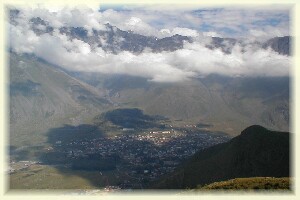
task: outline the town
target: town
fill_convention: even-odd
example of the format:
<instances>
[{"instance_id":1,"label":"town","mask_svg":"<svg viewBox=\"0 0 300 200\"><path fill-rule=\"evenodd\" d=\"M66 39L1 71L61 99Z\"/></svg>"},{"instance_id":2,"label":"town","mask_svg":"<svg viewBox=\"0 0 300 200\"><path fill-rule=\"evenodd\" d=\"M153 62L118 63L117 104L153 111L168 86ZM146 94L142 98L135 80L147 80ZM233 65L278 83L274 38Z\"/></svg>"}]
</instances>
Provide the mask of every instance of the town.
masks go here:
<instances>
[{"instance_id":1,"label":"town","mask_svg":"<svg viewBox=\"0 0 300 200\"><path fill-rule=\"evenodd\" d=\"M79 138L77 137L63 138L58 138L43 150L38 160L32 161L11 161L10 165L9 172L13 173L19 170L24 170L33 165L48 165L66 168L70 170L79 170L93 172L103 177L106 181L99 184L108 190L129 189L140 189L145 188L155 181L159 180L162 176L172 172L191 156L200 150L221 143L228 141L231 137L226 134L222 133L208 131L206 126L190 125L185 124L181 126L166 125L164 129L155 128L145 129L137 129L125 127L119 127L119 134L107 134L106 136L86 137Z\"/></svg>"},{"instance_id":2,"label":"town","mask_svg":"<svg viewBox=\"0 0 300 200\"><path fill-rule=\"evenodd\" d=\"M86 139L82 140L71 141L65 144L61 141L56 141L51 151L62 151L71 162L70 166L74 169L89 170L97 170L101 173L107 170L115 170L118 178L122 180L117 187L123 188L142 188L150 182L155 180L165 174L170 173L181 163L195 153L200 150L216 144L228 141L230 137L226 135L218 134L213 134L207 131L199 131L199 129L185 128L183 129L174 129L159 131L152 131L142 132L137 134L133 129L123 129L123 134L110 137L103 137L90 140Z\"/></svg>"}]
</instances>

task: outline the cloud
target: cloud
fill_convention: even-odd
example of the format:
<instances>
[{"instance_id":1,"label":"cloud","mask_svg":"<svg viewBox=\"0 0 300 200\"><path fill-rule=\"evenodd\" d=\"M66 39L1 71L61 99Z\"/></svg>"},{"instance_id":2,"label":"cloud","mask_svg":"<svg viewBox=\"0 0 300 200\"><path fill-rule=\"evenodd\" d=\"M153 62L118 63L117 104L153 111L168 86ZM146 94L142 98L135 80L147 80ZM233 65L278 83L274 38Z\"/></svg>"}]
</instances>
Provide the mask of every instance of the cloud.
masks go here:
<instances>
[{"instance_id":1,"label":"cloud","mask_svg":"<svg viewBox=\"0 0 300 200\"><path fill-rule=\"evenodd\" d=\"M268 6L256 8L257 7L249 7L245 8L241 7L207 8L202 8L198 6L176 6L172 5L166 6L151 6L124 6L117 10L108 9L97 11L97 9L82 6L80 7L65 7L59 10L57 8L51 11L47 8L41 6L37 8L22 8L22 14L27 19L34 16L43 18L51 24L51 26L58 28L62 26L67 26L84 27L91 31L92 28L103 31L105 23L109 23L122 29L128 31L130 30L136 33L149 36L165 37L166 33L162 34L161 29L170 29L169 36L176 33L175 29L184 28L199 32L216 33L215 35L226 37L258 38L261 36L263 40L276 36L290 35L289 24L289 18L290 7L284 7Z\"/></svg>"},{"instance_id":2,"label":"cloud","mask_svg":"<svg viewBox=\"0 0 300 200\"><path fill-rule=\"evenodd\" d=\"M289 24L289 17L290 7L281 7L281 8L269 6L270 7L251 8L250 6L248 9L238 8L207 9L199 10L193 13L203 20L200 30L207 32L215 32L224 36L225 37L239 37L246 38L253 37L264 40L272 37L279 36L283 36L290 35ZM259 38L262 36L264 38ZM260 32L260 34L256 33Z\"/></svg>"},{"instance_id":3,"label":"cloud","mask_svg":"<svg viewBox=\"0 0 300 200\"><path fill-rule=\"evenodd\" d=\"M221 37L222 39L222 35L217 33L217 32L210 31L208 32L203 32L204 37L205 36L212 37Z\"/></svg>"},{"instance_id":4,"label":"cloud","mask_svg":"<svg viewBox=\"0 0 300 200\"><path fill-rule=\"evenodd\" d=\"M209 49L204 46L210 41L196 30L188 28L175 26L162 29L156 29L139 16L128 16L123 13L119 15L116 11L110 10L100 13L88 8L83 10L77 9L63 9L54 13L44 10L25 10L18 19L19 25L10 24L10 44L13 50L19 53L32 53L52 63L72 71L81 71L96 72L110 74L126 74L136 76L144 77L151 81L162 82L171 82L184 81L196 76L204 76L214 73L230 76L288 76L291 62L288 56L281 55L269 49L258 49L253 47L251 43L242 51L242 47L237 44L234 47L231 54L225 54L219 49ZM119 22L122 18L124 27L130 27L140 31L152 32L160 36L165 35L179 34L193 36L194 43L184 43L184 48L171 52L166 52L154 53L149 51L145 51L138 55L124 51L116 55L111 53L105 52L101 47L95 47L91 48L89 44L77 39L72 40L68 37L60 33L56 26L52 35L47 33L37 36L30 28L29 21L32 16L38 16L46 18L48 22L62 25L83 26L88 29L101 29L103 24L109 20L112 22ZM250 34L257 37L264 36L264 30L272 31L272 26L266 26L265 30L257 29L251 29ZM233 22L235 18L230 18L228 13L222 17L229 19ZM207 32L206 35L219 35L215 32ZM151 17L152 16L148 16L148 21Z\"/></svg>"},{"instance_id":5,"label":"cloud","mask_svg":"<svg viewBox=\"0 0 300 200\"><path fill-rule=\"evenodd\" d=\"M199 36L199 33L195 30L189 29L187 28L183 28L178 27L174 28L171 34L173 35L177 35L175 34L186 36L195 37Z\"/></svg>"}]
</instances>

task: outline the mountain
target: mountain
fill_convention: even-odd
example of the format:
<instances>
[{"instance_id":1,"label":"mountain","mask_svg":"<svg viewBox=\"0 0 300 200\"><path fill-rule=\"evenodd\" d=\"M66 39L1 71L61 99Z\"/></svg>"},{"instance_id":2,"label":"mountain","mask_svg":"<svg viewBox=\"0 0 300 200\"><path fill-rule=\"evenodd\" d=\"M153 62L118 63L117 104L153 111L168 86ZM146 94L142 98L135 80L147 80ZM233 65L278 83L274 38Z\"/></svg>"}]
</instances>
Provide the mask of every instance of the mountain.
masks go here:
<instances>
[{"instance_id":1,"label":"mountain","mask_svg":"<svg viewBox=\"0 0 300 200\"><path fill-rule=\"evenodd\" d=\"M290 140L289 142L290 133L271 131L257 125L253 125L242 131L240 135L227 142L199 151L188 161L180 167L173 173L166 176L154 186L157 188L194 188L201 185L237 178L256 177L290 177L290 160L289 156Z\"/></svg>"},{"instance_id":2,"label":"mountain","mask_svg":"<svg viewBox=\"0 0 300 200\"><path fill-rule=\"evenodd\" d=\"M290 56L291 55L290 48L290 43L291 37L289 36L285 36L283 37L277 37L270 39L264 43L262 44L262 48L270 48L275 51L279 53L279 54L286 55Z\"/></svg>"},{"instance_id":3,"label":"mountain","mask_svg":"<svg viewBox=\"0 0 300 200\"><path fill-rule=\"evenodd\" d=\"M212 40L210 44L206 45L207 48L212 49L221 49L224 53L229 54L232 52L232 48L240 41L236 40L238 39L228 38L212 37Z\"/></svg>"},{"instance_id":4,"label":"mountain","mask_svg":"<svg viewBox=\"0 0 300 200\"><path fill-rule=\"evenodd\" d=\"M101 47L105 51L114 53L116 54L122 51L127 51L135 53L140 53L146 49L150 49L154 52L169 51L174 51L183 48L183 42L192 42L192 38L186 36L182 36L177 34L173 36L160 39L156 37L150 36L146 36L134 33L131 31L123 31L116 27L109 24L105 24L105 30L97 30L93 29L92 34L88 34L88 30L82 27L61 27L59 30L60 33L68 36L71 40L76 39L81 40L89 44L93 48ZM47 33L49 34L53 34L54 28L50 26L48 22L44 20L39 17L31 18L31 27L35 34L40 35ZM39 29L40 25L45 26L45 29ZM13 11L12 15L15 13Z\"/></svg>"},{"instance_id":5,"label":"mountain","mask_svg":"<svg viewBox=\"0 0 300 200\"><path fill-rule=\"evenodd\" d=\"M152 52L175 51L183 48L184 43L193 43L197 38L179 35L178 34L162 38L158 38L154 36L146 36L129 31L122 30L117 27L110 24L106 23L103 30L96 30L94 29L89 33L87 29L83 27L72 27L64 26L59 28L60 34L65 34L71 40L76 39L81 40L87 43L94 49L100 46L104 51L116 54L122 51L128 51L137 54L142 52L145 50L151 50ZM230 54L235 45L240 45L244 51L246 46L250 45L254 48L261 48L265 49L269 47L276 52L283 55L290 55L290 36L276 37L263 42L253 41L255 42L248 43L243 39L212 37L207 36L200 39L205 42L206 48L213 49L219 49L226 54ZM46 33L52 35L55 28L51 26L47 20L40 17L32 17L30 20L30 25L33 32L38 35L41 35ZM16 9L11 9L9 18L11 24L15 25L19 23L15 20L20 16L20 11Z\"/></svg>"},{"instance_id":6,"label":"mountain","mask_svg":"<svg viewBox=\"0 0 300 200\"><path fill-rule=\"evenodd\" d=\"M89 35L87 30L82 27L63 27L59 29L60 33L65 34L71 39L76 39L81 40L87 43L93 48L100 47L107 52L111 52L116 54L122 51L127 51L135 53L140 53L149 48L152 52L175 51L179 49L182 49L185 42L192 44L195 38L176 34L172 36L162 38L158 38L153 36L146 36L135 33L131 31L124 31L116 27L109 24L105 24L106 30L93 30L93 34ZM265 48L271 47L272 50L283 55L290 55L290 36L286 36L282 37L277 37L270 39L263 43L257 42L253 42L249 44L242 40L232 38L206 37L202 39L206 41L206 48L213 49L219 49L226 54L231 54L232 50L235 45L240 45L244 51L246 46L250 44L254 48ZM36 34L51 33L53 32L53 28L47 25L47 23L39 18L37 18L32 25L32 29ZM36 25L42 25L46 26L45 30L36 29Z\"/></svg>"},{"instance_id":7,"label":"mountain","mask_svg":"<svg viewBox=\"0 0 300 200\"><path fill-rule=\"evenodd\" d=\"M84 80L100 80L103 82L93 83L96 87L107 88L109 97L115 104L125 107L136 107L141 109L150 115L159 115L164 116L173 120L183 120L192 123L197 123L201 122L212 125L210 130L222 130L235 136L246 127L256 123L273 129L287 131L289 130L289 77L228 77L217 75L211 75L204 78L198 78L188 81L180 83L161 83L149 82L144 78L121 75L106 76L104 79L100 74L98 79L94 73L94 77L88 76L86 78L80 77Z\"/></svg>"},{"instance_id":8,"label":"mountain","mask_svg":"<svg viewBox=\"0 0 300 200\"><path fill-rule=\"evenodd\" d=\"M10 81L10 127L11 145L16 145L21 143L26 144L31 144L33 138L37 138L42 137L41 132L45 131L60 124L67 123L75 125L79 124L86 119L91 118L110 107L111 103L105 98L104 92L74 78L68 75L55 67L41 61L35 57L30 55L19 55L11 52L9 59ZM33 137L28 137L29 133Z\"/></svg>"},{"instance_id":9,"label":"mountain","mask_svg":"<svg viewBox=\"0 0 300 200\"><path fill-rule=\"evenodd\" d=\"M48 76L42 80L33 74L43 74L40 67L36 70L26 71L27 76L19 80L18 78L11 83L11 119L14 124L16 120L25 121L32 118L32 104L38 107L34 102L42 92L45 97L51 96L39 101L42 109L37 110L35 115L37 119L50 115L61 113L65 113L65 119L69 118L75 121L80 122L76 118L82 118L78 115L73 117L77 110L84 110L87 106L86 115L90 111L94 113L108 107L107 105L119 106L123 108L139 108L147 114L164 116L173 120L184 120L188 123L201 123L211 124L210 130L222 130L236 136L244 127L254 124L259 124L269 128L285 131L289 131L289 77L229 77L213 74L206 77L196 77L181 83L160 83L149 81L145 78L119 74L107 74L80 72L73 72L58 68L38 59L26 58L31 66L48 66L43 68L50 71ZM128 51L138 54L145 50L154 52L173 51L183 48L185 43L191 43L199 39L203 39L208 49L219 49L229 55L236 44L245 45L240 39L212 37L195 38L179 35L175 35L163 38L159 38L137 34L131 31L125 31L109 24L104 24L103 30L95 30L89 31L83 27L73 27L63 26L56 30L67 36L69 40L81 40L89 44L92 51L100 46L104 51L116 54L122 51ZM40 17L31 17L29 25L36 35L53 34L54 29L47 20ZM271 47L275 51L284 53L289 47L289 37L271 40L265 43L252 43L257 48L266 48ZM10 21L12 25L19 24L17 19L20 14L19 10L10 10ZM58 75L62 78L76 82L75 86L56 80ZM12 71L12 76L21 76L22 70ZM14 70L19 65L17 60L10 69ZM18 56L12 55L12 61ZM53 107L61 105L59 109ZM53 74L51 70L58 71ZM47 90L46 85L51 85ZM15 104L20 106L14 108Z\"/></svg>"},{"instance_id":10,"label":"mountain","mask_svg":"<svg viewBox=\"0 0 300 200\"><path fill-rule=\"evenodd\" d=\"M162 130L166 127L188 133L201 129L208 132L220 132L236 136L243 129L253 124L260 124L245 129L241 134L230 141L198 152L171 174L167 174L152 187L159 188L194 188L218 181L225 181L230 179L262 176L289 177L289 133L277 132L272 130L289 131L289 110L290 80L288 76L280 77L269 77L262 73L257 76L227 76L212 73L235 67L231 61L242 57L241 63L256 60L257 50L263 50L262 58L257 57L258 62L248 62L256 69L260 69L260 65L254 67L261 59L279 55L267 51L274 51L282 55L290 56L290 36L279 37L263 42L243 40L235 38L225 38L204 36L192 37L177 35L161 38L147 36L124 30L107 23L100 30L77 27L73 24L54 28L43 16L30 18L28 23L17 19L20 14L19 10L11 10L9 18L11 26L11 31L23 30L18 23L26 24L24 31L32 31L38 36L49 34L45 37L27 38L37 43L52 34L54 38L61 33L62 48L66 49L74 61L85 61L82 70L89 69L91 60L93 72L69 71L64 67L73 68L60 61L61 67L51 64L55 58L45 51L42 55L47 54L47 61L30 54L17 54L12 51L18 51L18 43L12 43L9 61L10 83L9 87L10 125L10 153L12 160L38 160L46 164L66 164L66 155L74 156L74 148L79 140L83 141L78 145L93 151L102 146L92 142L103 136L118 138L118 134L141 133L148 129ZM146 73L130 73L138 76L126 75L127 67L119 72L118 68L123 68L122 63L114 69L114 64L119 61L118 54L127 51L124 56L135 61L135 56L141 54L149 59L147 53L159 53L175 63L166 61L175 70L191 60L196 66L190 69L182 67L195 76L184 79L180 82L169 82L170 76L164 76L160 79L151 79L152 64L143 66L142 62L132 66L134 71L145 70ZM116 160L100 159L98 152L94 155L82 155L81 164L75 159L68 163L75 169L98 170L94 173L99 175L99 170L112 168L118 171L112 178L117 178L122 168L116 166ZM202 76L202 72L196 73L198 67L206 67L195 59L185 55L198 48L209 54L216 53L213 57L218 57L215 70L208 75ZM82 40L92 53L85 56L80 53ZM158 65L152 68L158 72L165 67L163 59L158 61ZM275 61L277 69L285 71L288 64ZM107 74L97 73L99 67L108 64ZM109 56L104 64L100 61L102 53ZM204 59L207 54L196 51L199 59ZM175 61L181 56L187 62ZM287 57L278 57L279 61L283 60L288 61ZM98 182L93 173L91 181ZM100 53L101 55L88 57L94 53ZM17 37L23 31L15 32ZM157 122L163 118L163 124ZM158 163L164 161L159 158ZM114 163L111 167L109 161Z\"/></svg>"}]
</instances>

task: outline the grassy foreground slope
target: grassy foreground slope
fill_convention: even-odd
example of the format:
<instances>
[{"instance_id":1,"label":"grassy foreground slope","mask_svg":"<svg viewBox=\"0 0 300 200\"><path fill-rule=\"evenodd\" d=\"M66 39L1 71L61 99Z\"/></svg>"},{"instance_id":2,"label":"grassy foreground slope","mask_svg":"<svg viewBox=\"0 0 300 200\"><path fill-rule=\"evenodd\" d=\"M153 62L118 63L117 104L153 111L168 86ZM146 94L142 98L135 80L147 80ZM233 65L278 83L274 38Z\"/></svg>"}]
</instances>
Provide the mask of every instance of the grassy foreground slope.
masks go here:
<instances>
[{"instance_id":1,"label":"grassy foreground slope","mask_svg":"<svg viewBox=\"0 0 300 200\"><path fill-rule=\"evenodd\" d=\"M290 183L291 181L289 177L278 178L270 177L253 177L249 178L238 178L225 181L217 182L207 185L200 187L202 186L200 186L195 189L200 190L213 190L217 189L232 190L275 190L279 189L283 190L287 190L291 189L290 187Z\"/></svg>"}]
</instances>

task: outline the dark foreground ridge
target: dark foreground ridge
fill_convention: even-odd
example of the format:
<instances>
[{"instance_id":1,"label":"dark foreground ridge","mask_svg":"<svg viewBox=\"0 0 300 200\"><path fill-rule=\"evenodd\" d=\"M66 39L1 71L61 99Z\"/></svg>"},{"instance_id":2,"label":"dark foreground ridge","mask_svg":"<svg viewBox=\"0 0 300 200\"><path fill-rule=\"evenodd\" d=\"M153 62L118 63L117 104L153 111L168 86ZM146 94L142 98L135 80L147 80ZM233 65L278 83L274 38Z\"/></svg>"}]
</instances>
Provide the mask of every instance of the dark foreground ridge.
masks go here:
<instances>
[{"instance_id":1,"label":"dark foreground ridge","mask_svg":"<svg viewBox=\"0 0 300 200\"><path fill-rule=\"evenodd\" d=\"M237 178L256 177L290 177L289 164L289 133L285 132L278 132L269 130L257 125L253 125L242 131L241 135L237 136L226 143L219 144L204 150L198 152L189 160L171 174L167 175L158 182L154 184L154 188L176 189L193 188L200 187L206 184Z\"/></svg>"}]
</instances>

